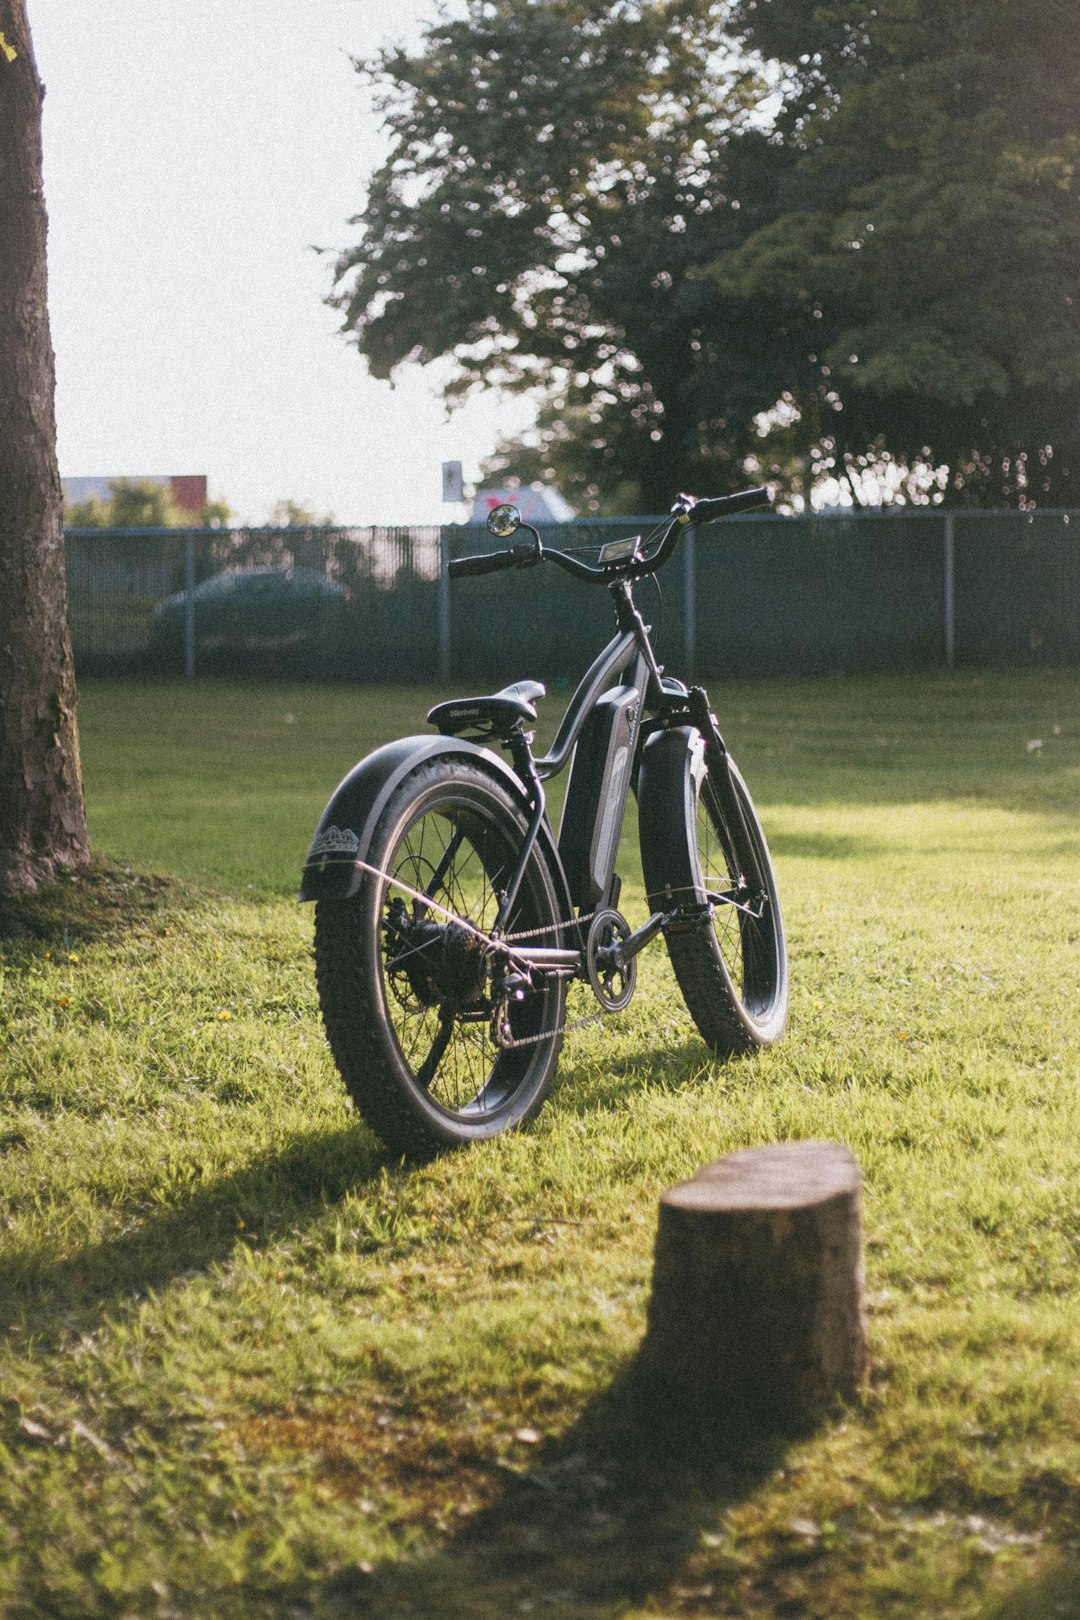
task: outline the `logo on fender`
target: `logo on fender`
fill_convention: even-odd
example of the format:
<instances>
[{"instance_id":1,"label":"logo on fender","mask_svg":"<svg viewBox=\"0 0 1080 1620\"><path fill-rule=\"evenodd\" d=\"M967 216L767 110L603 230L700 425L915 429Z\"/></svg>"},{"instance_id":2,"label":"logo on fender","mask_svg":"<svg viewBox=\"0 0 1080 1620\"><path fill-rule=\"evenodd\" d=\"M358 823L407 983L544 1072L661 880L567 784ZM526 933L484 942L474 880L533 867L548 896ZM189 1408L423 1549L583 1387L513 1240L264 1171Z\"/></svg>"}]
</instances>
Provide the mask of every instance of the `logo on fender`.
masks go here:
<instances>
[{"instance_id":1,"label":"logo on fender","mask_svg":"<svg viewBox=\"0 0 1080 1620\"><path fill-rule=\"evenodd\" d=\"M359 837L350 829L330 825L317 835L311 846L308 857L309 861L316 859L319 855L342 854L355 855L359 848Z\"/></svg>"}]
</instances>

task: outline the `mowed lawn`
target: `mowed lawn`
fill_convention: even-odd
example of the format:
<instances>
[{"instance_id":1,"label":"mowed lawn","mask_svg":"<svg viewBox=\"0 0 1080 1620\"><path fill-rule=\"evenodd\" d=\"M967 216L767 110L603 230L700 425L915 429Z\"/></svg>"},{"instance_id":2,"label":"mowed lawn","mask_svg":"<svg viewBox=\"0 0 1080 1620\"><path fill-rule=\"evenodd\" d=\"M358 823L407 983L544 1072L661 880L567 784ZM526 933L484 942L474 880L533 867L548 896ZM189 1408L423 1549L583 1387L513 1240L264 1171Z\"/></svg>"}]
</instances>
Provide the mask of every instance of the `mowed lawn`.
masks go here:
<instances>
[{"instance_id":1,"label":"mowed lawn","mask_svg":"<svg viewBox=\"0 0 1080 1620\"><path fill-rule=\"evenodd\" d=\"M91 832L101 866L93 881L0 913L0 1611L4 1617L499 1617L533 1613L575 1620L718 1617L1030 1617L1080 1612L1080 671L964 671L824 680L709 683L722 728L756 798L774 854L793 960L792 1026L782 1047L747 1061L717 1064L694 1034L658 943L642 958L637 998L618 1018L568 1037L553 1094L533 1130L415 1169L392 1162L345 1101L320 1031L310 954L311 914L292 900L308 839L332 786L367 749L422 724L437 691L214 683L84 683L80 716ZM744 1145L796 1138L843 1140L862 1163L872 1377L864 1399L805 1438L687 1462L639 1423L631 1368L644 1325L659 1193L713 1158ZM645 909L632 825L623 848L624 908L636 923Z\"/></svg>"}]
</instances>

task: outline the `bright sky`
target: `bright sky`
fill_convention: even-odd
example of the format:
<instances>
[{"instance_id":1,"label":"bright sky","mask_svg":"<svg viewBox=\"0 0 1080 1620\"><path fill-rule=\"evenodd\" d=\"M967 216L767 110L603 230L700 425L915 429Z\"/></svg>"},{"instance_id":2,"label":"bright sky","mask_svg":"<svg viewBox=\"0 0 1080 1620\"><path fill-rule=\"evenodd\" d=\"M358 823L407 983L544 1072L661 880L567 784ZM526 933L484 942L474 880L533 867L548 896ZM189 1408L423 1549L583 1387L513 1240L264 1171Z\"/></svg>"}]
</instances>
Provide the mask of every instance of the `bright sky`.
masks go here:
<instances>
[{"instance_id":1,"label":"bright sky","mask_svg":"<svg viewBox=\"0 0 1080 1620\"><path fill-rule=\"evenodd\" d=\"M44 132L51 327L57 359L59 456L63 476L207 473L212 496L226 499L241 520L264 522L274 501L289 497L345 523L409 523L461 516L461 508L441 504L441 463L461 459L468 482L502 431L520 429L529 415L523 403L484 398L446 418L433 368L413 368L393 386L370 379L358 354L336 333L340 317L325 306L333 255L318 257L311 247L338 249L357 237L346 221L362 207L364 179L385 152L380 126L350 61L390 39L412 38L436 11L432 0L72 0L28 0L36 54L46 91Z\"/></svg>"}]
</instances>

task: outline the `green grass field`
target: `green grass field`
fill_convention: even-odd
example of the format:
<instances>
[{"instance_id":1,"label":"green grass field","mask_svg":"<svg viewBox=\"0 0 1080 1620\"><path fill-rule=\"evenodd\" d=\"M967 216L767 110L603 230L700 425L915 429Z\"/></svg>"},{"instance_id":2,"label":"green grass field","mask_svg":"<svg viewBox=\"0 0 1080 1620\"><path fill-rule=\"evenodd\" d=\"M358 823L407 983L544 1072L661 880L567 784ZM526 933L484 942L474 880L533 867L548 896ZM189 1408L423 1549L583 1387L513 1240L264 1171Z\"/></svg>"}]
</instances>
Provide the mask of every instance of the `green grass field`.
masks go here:
<instances>
[{"instance_id":1,"label":"green grass field","mask_svg":"<svg viewBox=\"0 0 1080 1620\"><path fill-rule=\"evenodd\" d=\"M80 715L96 879L0 911L0 1612L4 1617L425 1617L644 1620L644 1616L1025 1618L1080 1614L1080 673L1000 671L712 685L714 707L763 814L785 906L793 973L792 1027L783 1046L751 1060L717 1065L693 1032L658 944L642 960L638 996L624 1015L568 1038L555 1090L533 1130L412 1170L391 1162L344 1100L317 1022L308 913L291 900L310 833L332 786L370 746L422 725L434 692L255 685L86 683ZM863 1167L872 1378L865 1399L807 1438L689 1466L638 1429L629 1373L643 1329L659 1192L707 1161L745 1144L820 1136L849 1143ZM631 920L645 915L631 828L622 865Z\"/></svg>"}]
</instances>

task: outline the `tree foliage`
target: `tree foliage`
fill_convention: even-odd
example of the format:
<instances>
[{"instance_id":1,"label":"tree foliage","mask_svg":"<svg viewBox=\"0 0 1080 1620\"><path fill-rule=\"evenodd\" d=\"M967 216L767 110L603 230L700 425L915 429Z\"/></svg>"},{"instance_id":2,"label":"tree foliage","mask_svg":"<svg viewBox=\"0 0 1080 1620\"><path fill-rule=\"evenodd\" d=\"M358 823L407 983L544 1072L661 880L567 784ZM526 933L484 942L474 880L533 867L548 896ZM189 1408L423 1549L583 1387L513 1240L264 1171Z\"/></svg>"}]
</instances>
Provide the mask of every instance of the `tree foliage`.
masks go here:
<instances>
[{"instance_id":1,"label":"tree foliage","mask_svg":"<svg viewBox=\"0 0 1080 1620\"><path fill-rule=\"evenodd\" d=\"M119 479L109 482L109 500L103 500L95 496L70 504L65 511L65 523L72 528L107 529L217 527L227 524L231 512L224 501L209 502L197 513L176 506L168 487L148 479Z\"/></svg>"},{"instance_id":2,"label":"tree foliage","mask_svg":"<svg viewBox=\"0 0 1080 1620\"><path fill-rule=\"evenodd\" d=\"M400 364L453 355L456 368L446 393L457 398L482 383L531 392L551 404L538 429L544 461L560 463L569 496L664 508L683 479L731 460L727 419L770 404L777 390L745 300L730 298L696 273L753 228L756 207L740 207L726 180L729 137L755 92L747 75L718 57L712 6L703 0L544 0L474 0L464 18L435 25L418 55L391 50L370 67L393 139L393 153L371 182L360 242L337 262L338 304L374 374L387 377ZM763 375L745 401L746 366L716 364L721 353L755 352ZM748 144L743 162L775 167L776 157L762 140Z\"/></svg>"},{"instance_id":3,"label":"tree foliage","mask_svg":"<svg viewBox=\"0 0 1080 1620\"><path fill-rule=\"evenodd\" d=\"M788 385L803 426L794 436L804 456L849 473L858 492L859 468L881 466L883 454L908 473L940 467L949 499L978 504L1065 504L1076 499L1080 468L1080 42L1072 9L1056 0L883 0L872 9L848 0L739 0L732 21L748 49L785 63L785 98L775 135L795 157L782 214L714 266L717 284L733 296L786 298L813 335L804 366Z\"/></svg>"},{"instance_id":4,"label":"tree foliage","mask_svg":"<svg viewBox=\"0 0 1080 1620\"><path fill-rule=\"evenodd\" d=\"M333 527L337 521L333 513L328 512L318 516L306 505L291 498L282 498L273 503L268 515L267 524L273 527Z\"/></svg>"},{"instance_id":5,"label":"tree foliage","mask_svg":"<svg viewBox=\"0 0 1080 1620\"><path fill-rule=\"evenodd\" d=\"M392 154L372 179L359 242L337 261L335 302L376 376L407 363L451 359L450 401L483 384L531 392L540 405L536 429L524 445L502 445L487 471L552 476L578 505L662 510L675 488L727 486L761 466L796 493L831 472L847 477L857 500L886 492L983 504L1065 503L1080 472L1080 326L1077 97L1080 37L1058 0L820 0L617 0L470 0L465 16L434 25L417 54L391 49L367 67L392 137Z\"/></svg>"}]
</instances>

